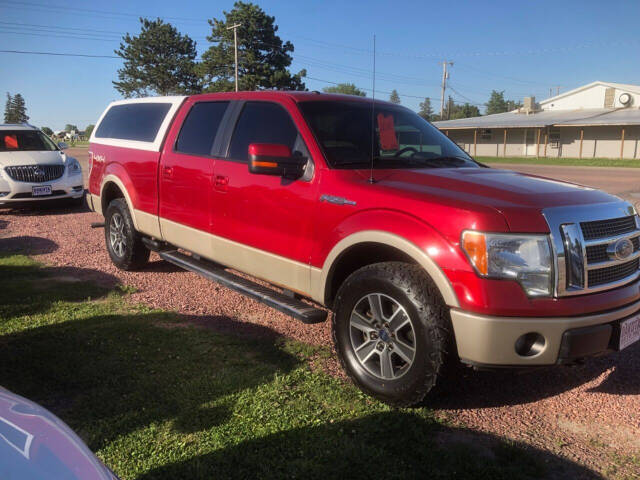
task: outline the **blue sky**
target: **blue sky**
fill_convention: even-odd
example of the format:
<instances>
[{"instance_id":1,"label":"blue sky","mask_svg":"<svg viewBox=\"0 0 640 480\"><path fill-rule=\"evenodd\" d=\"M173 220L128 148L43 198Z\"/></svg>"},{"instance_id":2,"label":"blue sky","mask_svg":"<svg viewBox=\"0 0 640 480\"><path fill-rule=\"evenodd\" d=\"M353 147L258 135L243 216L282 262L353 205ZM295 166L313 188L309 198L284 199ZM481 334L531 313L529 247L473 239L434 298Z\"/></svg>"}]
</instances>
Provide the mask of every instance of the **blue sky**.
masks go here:
<instances>
[{"instance_id":1,"label":"blue sky","mask_svg":"<svg viewBox=\"0 0 640 480\"><path fill-rule=\"evenodd\" d=\"M539 99L548 97L550 88L561 85L561 92L595 80L640 84L640 38L637 33L637 20L640 16L640 1L448 1L296 1L257 1L268 14L275 16L281 37L295 44L293 72L306 67L309 78L306 82L308 89L320 90L331 82L350 81L363 88L371 88L372 36L377 36L377 97L387 98L390 90L397 89L404 105L417 110L421 97L431 97L435 110L439 104L442 59L455 62L450 71L450 94L459 102L485 103L492 89L505 90L506 97L517 99L533 94ZM165 18L197 41L200 54L208 47L205 37L210 31L205 19L222 16L222 11L232 9L232 1L193 1L181 2L161 0L95 2L30 0L26 1L0 0L0 50L23 50L112 56L121 33L139 31L137 15ZM121 63L119 59L62 57L0 53L0 92L4 103L4 92L20 93L25 97L31 123L60 130L68 122L81 127L95 122L107 103L120 97L111 84Z\"/></svg>"}]
</instances>

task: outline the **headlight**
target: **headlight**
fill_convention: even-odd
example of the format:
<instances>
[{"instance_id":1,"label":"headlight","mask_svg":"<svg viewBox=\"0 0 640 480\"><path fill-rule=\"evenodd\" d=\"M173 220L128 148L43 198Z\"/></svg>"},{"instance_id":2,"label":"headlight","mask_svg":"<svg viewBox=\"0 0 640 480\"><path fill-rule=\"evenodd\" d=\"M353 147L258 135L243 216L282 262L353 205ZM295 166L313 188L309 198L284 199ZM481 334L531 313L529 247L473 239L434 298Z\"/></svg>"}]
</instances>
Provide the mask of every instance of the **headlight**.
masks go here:
<instances>
[{"instance_id":1,"label":"headlight","mask_svg":"<svg viewBox=\"0 0 640 480\"><path fill-rule=\"evenodd\" d=\"M74 158L68 158L66 163L69 176L79 174L81 173L81 167L79 161Z\"/></svg>"},{"instance_id":2,"label":"headlight","mask_svg":"<svg viewBox=\"0 0 640 480\"><path fill-rule=\"evenodd\" d=\"M464 231L462 237L462 247L478 274L483 277L499 279L509 279L518 281L528 296L550 296L553 290L552 283L553 279L551 253L548 235L528 235L494 234L471 231Z\"/></svg>"}]
</instances>

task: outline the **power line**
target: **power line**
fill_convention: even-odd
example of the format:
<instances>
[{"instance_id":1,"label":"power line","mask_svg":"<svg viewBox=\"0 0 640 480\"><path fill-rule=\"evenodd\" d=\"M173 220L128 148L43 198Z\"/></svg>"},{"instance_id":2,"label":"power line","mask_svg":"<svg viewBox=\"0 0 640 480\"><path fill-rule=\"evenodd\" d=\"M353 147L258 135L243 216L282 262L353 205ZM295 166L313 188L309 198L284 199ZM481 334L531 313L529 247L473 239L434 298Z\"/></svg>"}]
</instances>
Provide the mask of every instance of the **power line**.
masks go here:
<instances>
[{"instance_id":1,"label":"power line","mask_svg":"<svg viewBox=\"0 0 640 480\"><path fill-rule=\"evenodd\" d=\"M102 58L121 59L121 57L113 55L99 55L85 54L65 53L49 52L33 51L11 50L0 50L0 53L26 54L35 55L63 56L68 57L81 57L98 58Z\"/></svg>"}]
</instances>

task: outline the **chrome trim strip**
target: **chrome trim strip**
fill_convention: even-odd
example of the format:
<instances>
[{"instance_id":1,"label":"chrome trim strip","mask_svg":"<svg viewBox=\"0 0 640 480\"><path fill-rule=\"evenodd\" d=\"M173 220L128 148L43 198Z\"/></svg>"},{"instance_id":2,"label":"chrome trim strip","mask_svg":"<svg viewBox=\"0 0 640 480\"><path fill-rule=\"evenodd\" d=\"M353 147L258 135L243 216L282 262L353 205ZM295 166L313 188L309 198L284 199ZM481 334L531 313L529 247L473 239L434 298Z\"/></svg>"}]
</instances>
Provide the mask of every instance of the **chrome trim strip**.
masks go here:
<instances>
[{"instance_id":1,"label":"chrome trim strip","mask_svg":"<svg viewBox=\"0 0 640 480\"><path fill-rule=\"evenodd\" d=\"M615 236L595 239L593 240L584 240L585 246L591 246L614 243L619 240L628 238L630 240L637 237L640 237L640 232L636 230L636 231L626 233Z\"/></svg>"},{"instance_id":2,"label":"chrome trim strip","mask_svg":"<svg viewBox=\"0 0 640 480\"><path fill-rule=\"evenodd\" d=\"M587 265L587 270L593 270L615 266L627 263L636 259L640 257L640 250L635 252L635 253L624 259L620 260L617 259L594 263Z\"/></svg>"}]
</instances>

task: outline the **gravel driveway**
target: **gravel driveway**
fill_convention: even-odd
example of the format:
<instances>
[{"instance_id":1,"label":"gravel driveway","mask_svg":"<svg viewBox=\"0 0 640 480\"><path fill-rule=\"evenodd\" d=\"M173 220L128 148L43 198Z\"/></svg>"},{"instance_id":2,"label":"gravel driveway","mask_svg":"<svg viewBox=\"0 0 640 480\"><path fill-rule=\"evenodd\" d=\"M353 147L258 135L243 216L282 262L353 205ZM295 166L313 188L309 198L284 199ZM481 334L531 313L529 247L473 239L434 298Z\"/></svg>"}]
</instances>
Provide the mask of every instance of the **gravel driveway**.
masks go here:
<instances>
[{"instance_id":1,"label":"gravel driveway","mask_svg":"<svg viewBox=\"0 0 640 480\"><path fill-rule=\"evenodd\" d=\"M585 365L519 373L510 371L492 372L476 372L464 370L445 396L431 405L436 414L455 424L525 442L578 462L611 478L640 478L640 345L635 345L620 353L588 361ZM64 274L103 282L111 282L114 277L138 290L132 296L133 301L182 313L191 321L220 330L252 335L265 330L313 344L330 344L330 324L304 325L272 309L211 283L192 273L180 270L152 255L150 265L142 272L122 272L113 267L105 250L103 229L90 229L89 223L102 220L97 214L82 210L68 211L46 209L35 211L0 210L0 251L26 249L39 261L52 265L67 267ZM84 150L71 151L82 161Z\"/></svg>"}]
</instances>

